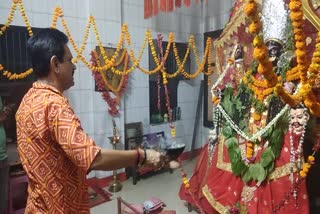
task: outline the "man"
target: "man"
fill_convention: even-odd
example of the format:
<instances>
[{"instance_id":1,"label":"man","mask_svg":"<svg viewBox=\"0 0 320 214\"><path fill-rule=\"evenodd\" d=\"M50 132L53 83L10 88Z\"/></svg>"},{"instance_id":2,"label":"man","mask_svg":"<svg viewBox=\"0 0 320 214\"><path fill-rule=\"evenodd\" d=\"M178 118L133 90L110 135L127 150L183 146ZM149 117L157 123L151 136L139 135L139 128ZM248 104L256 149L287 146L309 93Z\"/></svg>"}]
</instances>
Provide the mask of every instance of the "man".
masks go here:
<instances>
[{"instance_id":1,"label":"man","mask_svg":"<svg viewBox=\"0 0 320 214\"><path fill-rule=\"evenodd\" d=\"M0 204L0 214L4 214L6 210L8 201L7 202L8 190L8 184L9 172L8 157L6 151L6 134L4 126L4 122L8 117L11 112L14 105L11 104L9 105L4 106L2 101L2 97L0 95L0 199L1 197Z\"/></svg>"},{"instance_id":2,"label":"man","mask_svg":"<svg viewBox=\"0 0 320 214\"><path fill-rule=\"evenodd\" d=\"M153 150L146 150L116 151L103 149L99 147L85 134L77 117L68 102L67 98L63 96L62 92L74 85L73 75L76 69L72 61L72 55L67 45L68 39L66 35L58 30L48 28L41 31L29 39L28 46L30 51L33 69L38 79L24 97L16 114L18 149L22 164L28 176L29 181L26 213L89 213L88 192L88 187L86 183L86 174L91 170L112 170L134 165L146 164L157 168L160 163L160 153Z\"/></svg>"}]
</instances>

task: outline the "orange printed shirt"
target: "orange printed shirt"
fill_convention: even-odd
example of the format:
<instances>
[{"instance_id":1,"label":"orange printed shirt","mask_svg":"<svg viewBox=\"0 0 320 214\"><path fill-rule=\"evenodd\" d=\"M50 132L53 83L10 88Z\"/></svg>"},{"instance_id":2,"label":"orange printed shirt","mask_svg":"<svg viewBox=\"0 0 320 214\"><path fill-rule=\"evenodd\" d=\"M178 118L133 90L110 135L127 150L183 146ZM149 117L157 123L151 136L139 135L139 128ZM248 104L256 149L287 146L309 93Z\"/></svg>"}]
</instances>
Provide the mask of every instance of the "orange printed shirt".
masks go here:
<instances>
[{"instance_id":1,"label":"orange printed shirt","mask_svg":"<svg viewBox=\"0 0 320 214\"><path fill-rule=\"evenodd\" d=\"M29 179L27 207L25 213L89 213L88 187L86 183L86 175L91 164L101 148L96 146L92 139L83 131L79 120L74 113L66 98L55 88L39 82L35 82L32 87L25 95L16 114L17 130L18 150L21 161Z\"/></svg>"}]
</instances>

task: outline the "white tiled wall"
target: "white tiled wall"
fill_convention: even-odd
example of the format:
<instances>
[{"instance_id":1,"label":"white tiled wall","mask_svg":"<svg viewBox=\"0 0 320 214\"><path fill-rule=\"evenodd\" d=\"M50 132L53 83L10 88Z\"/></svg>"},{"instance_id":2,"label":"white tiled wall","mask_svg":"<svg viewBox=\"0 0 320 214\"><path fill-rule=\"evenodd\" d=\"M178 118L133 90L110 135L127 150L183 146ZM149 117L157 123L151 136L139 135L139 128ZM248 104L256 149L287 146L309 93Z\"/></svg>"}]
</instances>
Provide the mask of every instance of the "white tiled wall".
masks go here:
<instances>
[{"instance_id":1,"label":"white tiled wall","mask_svg":"<svg viewBox=\"0 0 320 214\"><path fill-rule=\"evenodd\" d=\"M226 23L231 0L222 1L218 0L209 1L209 7L213 2L221 4L221 10L214 4L215 15L207 12L206 16L193 12L202 9L198 6L187 9L180 9L173 13L162 14L166 21L159 21L154 18L143 20L143 0L57 0L53 1L45 0L23 0L30 24L35 27L50 27L55 5L62 7L70 31L79 48L84 35L84 31L89 15L93 15L96 19L100 37L104 45L115 47L119 38L122 24L127 22L135 54L138 56L147 27L152 29L154 38L158 30L167 38L168 31L174 31L176 40L180 42L187 42L191 33L195 35L198 51L202 54L203 44L203 31L221 28ZM108 107L106 103L98 92L94 92L94 80L89 70L81 61L77 66L77 71L75 75L75 86L67 91L65 93L79 118L85 131L95 140L97 144L105 148L111 148L108 137L112 135L112 129L111 116L107 113ZM170 129L168 124L153 126L149 126L149 99L148 76L136 69L129 77L129 84L121 104L121 115L115 119L122 138L121 144L124 144L124 123L143 121L145 133L164 130L170 136ZM190 150L196 115L196 111L200 86L200 81L204 77L200 76L194 80L180 81L178 91L178 104L181 108L181 120L175 123L177 134L176 140L187 144L186 151ZM0 24L5 23L12 0L0 0ZM197 139L196 149L204 144L207 131L202 125L202 113L201 111ZM91 29L87 47L83 53L89 62L90 57L89 53L96 46L97 42ZM148 68L148 49L146 48L140 64L141 67ZM12 24L25 26L18 9ZM111 172L91 172L89 176L103 177L111 174ZM63 31L61 21L58 19L57 28ZM192 73L197 68L192 61ZM174 25L168 24L175 21ZM71 48L73 55L76 53Z\"/></svg>"}]
</instances>

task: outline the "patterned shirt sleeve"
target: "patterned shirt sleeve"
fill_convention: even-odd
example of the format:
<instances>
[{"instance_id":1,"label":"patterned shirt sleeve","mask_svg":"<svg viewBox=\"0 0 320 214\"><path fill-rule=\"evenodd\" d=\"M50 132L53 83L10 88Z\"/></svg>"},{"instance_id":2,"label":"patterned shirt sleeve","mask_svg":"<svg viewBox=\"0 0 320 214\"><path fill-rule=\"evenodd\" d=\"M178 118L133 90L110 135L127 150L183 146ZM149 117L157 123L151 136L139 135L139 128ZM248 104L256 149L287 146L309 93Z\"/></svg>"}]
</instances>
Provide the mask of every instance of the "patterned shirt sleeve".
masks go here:
<instances>
[{"instance_id":1,"label":"patterned shirt sleeve","mask_svg":"<svg viewBox=\"0 0 320 214\"><path fill-rule=\"evenodd\" d=\"M81 126L80 121L73 111L71 107L66 100L61 101L63 102L53 102L48 105L48 112L49 128L52 136L65 152L71 161L77 166L82 169L87 173L91 164L98 153L100 152L101 148L95 145L93 141L84 131Z\"/></svg>"}]
</instances>

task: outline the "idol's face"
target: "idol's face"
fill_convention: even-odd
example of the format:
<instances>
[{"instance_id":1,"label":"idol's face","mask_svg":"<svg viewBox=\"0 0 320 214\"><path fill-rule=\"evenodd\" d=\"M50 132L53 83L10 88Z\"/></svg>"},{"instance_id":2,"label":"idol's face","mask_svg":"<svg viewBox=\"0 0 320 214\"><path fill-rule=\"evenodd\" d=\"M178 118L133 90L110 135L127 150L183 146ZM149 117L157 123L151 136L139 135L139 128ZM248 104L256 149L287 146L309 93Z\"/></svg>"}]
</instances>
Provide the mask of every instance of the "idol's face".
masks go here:
<instances>
[{"instance_id":1,"label":"idol's face","mask_svg":"<svg viewBox=\"0 0 320 214\"><path fill-rule=\"evenodd\" d=\"M303 131L306 124L309 119L309 115L306 111L306 110L302 108L299 108L295 109L291 109L290 112L290 127L293 132L297 134L301 134Z\"/></svg>"},{"instance_id":2,"label":"idol's face","mask_svg":"<svg viewBox=\"0 0 320 214\"><path fill-rule=\"evenodd\" d=\"M272 62L273 66L276 66L280 56L281 56L283 48L281 44L279 42L273 41L271 40L266 43L268 50L269 61L270 60Z\"/></svg>"}]
</instances>

